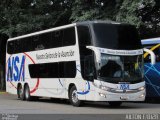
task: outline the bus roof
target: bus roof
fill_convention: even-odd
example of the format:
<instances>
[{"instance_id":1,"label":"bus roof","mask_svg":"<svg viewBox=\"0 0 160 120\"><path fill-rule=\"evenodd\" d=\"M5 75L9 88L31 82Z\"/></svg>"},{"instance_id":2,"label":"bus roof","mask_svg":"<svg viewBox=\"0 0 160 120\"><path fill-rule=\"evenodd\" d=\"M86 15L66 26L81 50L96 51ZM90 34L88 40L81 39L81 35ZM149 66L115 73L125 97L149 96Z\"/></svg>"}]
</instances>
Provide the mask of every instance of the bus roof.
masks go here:
<instances>
[{"instance_id":1,"label":"bus roof","mask_svg":"<svg viewBox=\"0 0 160 120\"><path fill-rule=\"evenodd\" d=\"M145 39L141 40L141 43L144 44L156 44L160 43L160 36L159 38L155 38Z\"/></svg>"},{"instance_id":2,"label":"bus roof","mask_svg":"<svg viewBox=\"0 0 160 120\"><path fill-rule=\"evenodd\" d=\"M112 21L101 21L97 20L99 21L87 21L74 23L70 24L57 27L53 28L40 31L28 34L16 37L8 39L8 41L10 41L14 40L28 37L38 35L44 33L46 33L58 30L71 27L78 25L83 25L96 23L100 23L115 24L123 24L125 23L120 23Z\"/></svg>"}]
</instances>

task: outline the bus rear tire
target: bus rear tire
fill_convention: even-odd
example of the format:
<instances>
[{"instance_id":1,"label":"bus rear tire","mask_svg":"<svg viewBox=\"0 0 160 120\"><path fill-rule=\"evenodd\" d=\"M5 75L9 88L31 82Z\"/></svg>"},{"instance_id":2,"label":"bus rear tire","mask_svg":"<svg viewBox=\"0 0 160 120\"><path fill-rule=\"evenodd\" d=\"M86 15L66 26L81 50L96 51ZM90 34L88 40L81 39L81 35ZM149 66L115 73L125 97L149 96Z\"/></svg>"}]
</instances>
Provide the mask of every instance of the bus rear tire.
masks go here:
<instances>
[{"instance_id":1,"label":"bus rear tire","mask_svg":"<svg viewBox=\"0 0 160 120\"><path fill-rule=\"evenodd\" d=\"M122 103L123 102L117 101L110 101L112 102L108 102L111 108L112 107L120 107Z\"/></svg>"},{"instance_id":2,"label":"bus rear tire","mask_svg":"<svg viewBox=\"0 0 160 120\"><path fill-rule=\"evenodd\" d=\"M81 106L82 103L83 102L78 99L77 90L75 86L72 86L69 92L69 100L72 105L77 107Z\"/></svg>"},{"instance_id":3,"label":"bus rear tire","mask_svg":"<svg viewBox=\"0 0 160 120\"><path fill-rule=\"evenodd\" d=\"M17 94L19 99L21 100L25 100L24 91L22 87L22 85L19 85L17 89Z\"/></svg>"}]
</instances>

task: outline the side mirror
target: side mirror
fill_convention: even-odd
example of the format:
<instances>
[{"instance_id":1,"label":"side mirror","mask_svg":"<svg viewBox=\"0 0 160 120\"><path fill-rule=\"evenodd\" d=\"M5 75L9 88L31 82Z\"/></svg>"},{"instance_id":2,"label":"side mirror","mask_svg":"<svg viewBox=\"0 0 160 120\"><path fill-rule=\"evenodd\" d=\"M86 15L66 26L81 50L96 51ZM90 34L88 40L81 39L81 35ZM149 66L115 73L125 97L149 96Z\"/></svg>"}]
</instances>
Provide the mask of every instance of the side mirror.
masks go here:
<instances>
[{"instance_id":1,"label":"side mirror","mask_svg":"<svg viewBox=\"0 0 160 120\"><path fill-rule=\"evenodd\" d=\"M98 49L95 47L91 46L87 46L85 47L93 51L94 51L96 59L97 64L98 62L97 66L98 70L100 68L101 58L101 54L99 50L100 49Z\"/></svg>"},{"instance_id":2,"label":"side mirror","mask_svg":"<svg viewBox=\"0 0 160 120\"><path fill-rule=\"evenodd\" d=\"M148 49L144 48L144 51L148 53L149 55L150 53L151 59L151 63L153 66L156 62L156 58L154 52Z\"/></svg>"}]
</instances>

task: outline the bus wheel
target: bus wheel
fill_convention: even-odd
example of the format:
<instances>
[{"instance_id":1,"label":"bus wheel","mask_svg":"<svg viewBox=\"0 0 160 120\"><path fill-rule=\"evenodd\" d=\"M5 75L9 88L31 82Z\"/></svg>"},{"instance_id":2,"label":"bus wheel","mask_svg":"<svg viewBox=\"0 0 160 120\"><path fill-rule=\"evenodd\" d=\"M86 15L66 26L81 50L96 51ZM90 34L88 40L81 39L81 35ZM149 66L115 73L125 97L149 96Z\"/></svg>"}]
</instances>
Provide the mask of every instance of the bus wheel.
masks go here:
<instances>
[{"instance_id":1,"label":"bus wheel","mask_svg":"<svg viewBox=\"0 0 160 120\"><path fill-rule=\"evenodd\" d=\"M69 93L69 97L70 103L74 106L79 107L81 105L81 101L78 99L77 90L75 86L74 86L70 89Z\"/></svg>"},{"instance_id":2,"label":"bus wheel","mask_svg":"<svg viewBox=\"0 0 160 120\"><path fill-rule=\"evenodd\" d=\"M23 91L22 85L19 85L17 89L17 92L18 98L22 99L20 100L25 100L24 93L24 89Z\"/></svg>"},{"instance_id":3,"label":"bus wheel","mask_svg":"<svg viewBox=\"0 0 160 120\"><path fill-rule=\"evenodd\" d=\"M111 107L117 107L121 106L122 102L118 101L110 101L112 102L108 102Z\"/></svg>"},{"instance_id":4,"label":"bus wheel","mask_svg":"<svg viewBox=\"0 0 160 120\"><path fill-rule=\"evenodd\" d=\"M31 99L29 86L27 85L25 85L24 92L25 100L30 101Z\"/></svg>"}]
</instances>

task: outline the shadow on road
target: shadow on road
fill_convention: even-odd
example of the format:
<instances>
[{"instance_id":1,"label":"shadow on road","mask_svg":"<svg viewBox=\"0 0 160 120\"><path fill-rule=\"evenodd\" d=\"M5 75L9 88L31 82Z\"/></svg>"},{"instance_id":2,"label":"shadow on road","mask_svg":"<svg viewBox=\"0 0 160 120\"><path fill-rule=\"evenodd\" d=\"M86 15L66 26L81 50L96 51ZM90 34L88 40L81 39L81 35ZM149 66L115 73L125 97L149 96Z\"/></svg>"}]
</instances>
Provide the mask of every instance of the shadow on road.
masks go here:
<instances>
[{"instance_id":1,"label":"shadow on road","mask_svg":"<svg viewBox=\"0 0 160 120\"><path fill-rule=\"evenodd\" d=\"M149 106L145 104L147 103L141 102L127 102L121 103L123 104L119 107L112 107L106 102L84 102L82 106L81 107L96 108L98 108L103 109L101 108L108 109L138 109L151 108L153 107L154 109L154 106ZM61 105L67 105L72 106L69 101L69 100L64 99L50 98L52 99L46 98L41 98L36 101L32 101L35 102L49 103L53 103Z\"/></svg>"},{"instance_id":2,"label":"shadow on road","mask_svg":"<svg viewBox=\"0 0 160 120\"><path fill-rule=\"evenodd\" d=\"M155 100L157 101L155 102L156 101L148 102L127 102L121 103L123 104L119 107L114 108L109 106L110 105L106 102L86 102L81 106L82 108L85 107L92 108L107 109L123 109L121 110L126 109L140 109L155 108L159 107L159 105L160 101ZM55 104L68 106L72 106L69 101L70 100L61 99L53 98L49 99L51 98L39 98L38 100L32 101L30 102L40 103L51 104L52 106L52 103ZM3 100L7 99L8 100L16 100L17 102L17 96L15 95L8 94L4 93L6 94L0 94L0 99Z\"/></svg>"}]
</instances>

